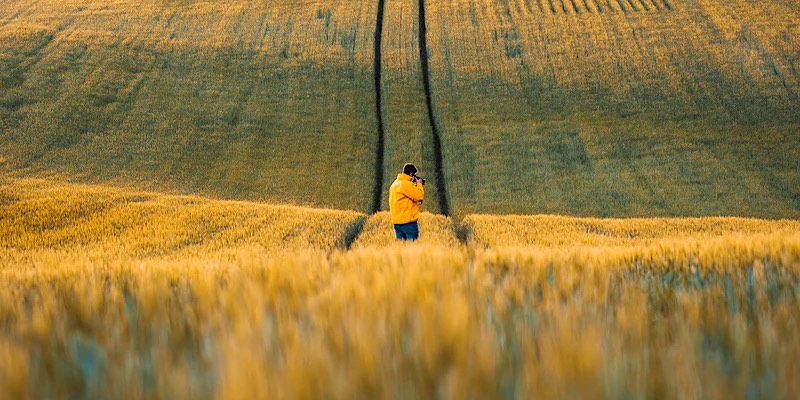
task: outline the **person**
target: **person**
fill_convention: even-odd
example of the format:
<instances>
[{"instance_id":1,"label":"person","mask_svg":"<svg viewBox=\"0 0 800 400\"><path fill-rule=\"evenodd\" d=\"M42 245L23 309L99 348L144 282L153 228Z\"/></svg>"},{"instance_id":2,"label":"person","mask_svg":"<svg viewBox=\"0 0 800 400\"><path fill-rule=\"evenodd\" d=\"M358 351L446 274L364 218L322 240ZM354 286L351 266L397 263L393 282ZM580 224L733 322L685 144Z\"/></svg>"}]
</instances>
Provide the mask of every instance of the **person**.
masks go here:
<instances>
[{"instance_id":1,"label":"person","mask_svg":"<svg viewBox=\"0 0 800 400\"><path fill-rule=\"evenodd\" d=\"M424 180L416 175L418 171L417 167L411 163L407 163L403 166L402 173L398 174L397 178L390 187L389 194L389 205L396 236L398 240L409 240L414 241L419 238L419 230L418 221L420 214L420 205L424 199Z\"/></svg>"}]
</instances>

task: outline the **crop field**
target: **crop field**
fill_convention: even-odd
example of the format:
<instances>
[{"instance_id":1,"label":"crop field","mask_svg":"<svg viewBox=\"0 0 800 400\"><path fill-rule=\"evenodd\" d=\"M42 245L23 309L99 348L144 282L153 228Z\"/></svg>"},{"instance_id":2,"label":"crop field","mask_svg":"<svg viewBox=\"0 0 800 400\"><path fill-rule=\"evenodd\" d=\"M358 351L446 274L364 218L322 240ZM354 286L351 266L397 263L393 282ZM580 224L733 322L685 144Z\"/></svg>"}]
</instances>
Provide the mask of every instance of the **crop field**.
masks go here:
<instances>
[{"instance_id":1,"label":"crop field","mask_svg":"<svg viewBox=\"0 0 800 400\"><path fill-rule=\"evenodd\" d=\"M3 223L0 227L5 262L27 262L27 257L41 254L45 249L55 255L66 252L113 257L118 254L142 258L155 257L182 258L222 251L234 251L240 247L273 255L286 251L329 252L336 248L346 248L348 230L365 220L365 215L355 212L229 201L210 200L192 196L173 196L96 186L69 185L40 180L11 180L7 182L0 181L0 217Z\"/></svg>"},{"instance_id":2,"label":"crop field","mask_svg":"<svg viewBox=\"0 0 800 400\"><path fill-rule=\"evenodd\" d=\"M444 169L454 211L458 214L481 213L537 213L629 217L728 215L779 218L800 216L800 52L800 4L796 1L766 1L671 0L666 2L554 0L444 0L428 4L428 39L433 96L442 138Z\"/></svg>"},{"instance_id":3,"label":"crop field","mask_svg":"<svg viewBox=\"0 0 800 400\"><path fill-rule=\"evenodd\" d=\"M139 189L371 212L386 209L385 192L403 161L415 161L430 180L426 210L435 214L509 213L615 217L730 216L777 218L800 217L800 51L798 47L800 7L795 0L762 2L703 0L474 0L418 1L282 0L265 3L241 0L214 2L189 1L3 0L0 4L0 169L24 177L65 177L74 181L135 186Z\"/></svg>"},{"instance_id":4,"label":"crop field","mask_svg":"<svg viewBox=\"0 0 800 400\"><path fill-rule=\"evenodd\" d=\"M462 221L470 229L467 244L458 242L448 217L423 214L423 241L411 245L393 244L389 236L388 215L258 204L7 177L0 188L0 398L264 398L445 397L502 397L663 398L791 397L798 390L800 279L800 222L738 218L600 219L545 216L469 215ZM361 222L365 228L347 252L349 229Z\"/></svg>"},{"instance_id":5,"label":"crop field","mask_svg":"<svg viewBox=\"0 0 800 400\"><path fill-rule=\"evenodd\" d=\"M756 2L741 0L0 0L0 399L515 398L634 398L683 399L794 398L800 391L800 17L799 0ZM399 243L394 239L387 190L404 162L415 162L427 180L418 243Z\"/></svg>"},{"instance_id":6,"label":"crop field","mask_svg":"<svg viewBox=\"0 0 800 400\"><path fill-rule=\"evenodd\" d=\"M419 24L418 19L419 9L416 1L387 1L384 10L384 35L381 58L383 66L381 94L383 99L382 112L386 137L384 170L387 186L393 181L404 163L413 160L420 169L420 175L429 178L433 178L435 163L430 125L426 112L425 96L420 65L418 39ZM437 190L426 190L426 210L434 213L441 213ZM384 202L382 209L388 209L387 196L383 196ZM429 179L431 188L436 187L435 179Z\"/></svg>"},{"instance_id":7,"label":"crop field","mask_svg":"<svg viewBox=\"0 0 800 400\"><path fill-rule=\"evenodd\" d=\"M696 241L713 240L723 237L750 238L761 235L795 235L800 233L800 220L765 220L727 217L619 219L579 218L547 215L527 216L503 215L468 215L462 223L468 228L470 242L476 245L495 248L501 247L550 248L589 247L601 246L606 247L636 247L681 241Z\"/></svg>"},{"instance_id":8,"label":"crop field","mask_svg":"<svg viewBox=\"0 0 800 400\"><path fill-rule=\"evenodd\" d=\"M64 1L3 1L0 5L0 153L5 170L21 171L27 176L47 176L54 173L89 182L109 182L181 193L199 193L220 197L367 210L371 201L376 135L371 63L375 12L373 2L329 1L323 5L313 1L225 2L68 0ZM348 185L330 185L331 179Z\"/></svg>"}]
</instances>

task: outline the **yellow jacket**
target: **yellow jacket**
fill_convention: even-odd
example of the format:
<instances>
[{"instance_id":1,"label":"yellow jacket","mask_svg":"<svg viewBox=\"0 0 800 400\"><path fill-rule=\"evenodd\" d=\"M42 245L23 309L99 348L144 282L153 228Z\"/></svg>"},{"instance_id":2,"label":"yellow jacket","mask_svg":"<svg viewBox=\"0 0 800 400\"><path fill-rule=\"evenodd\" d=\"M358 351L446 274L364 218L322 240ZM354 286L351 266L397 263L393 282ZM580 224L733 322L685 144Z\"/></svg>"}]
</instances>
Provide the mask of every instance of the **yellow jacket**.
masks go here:
<instances>
[{"instance_id":1,"label":"yellow jacket","mask_svg":"<svg viewBox=\"0 0 800 400\"><path fill-rule=\"evenodd\" d=\"M424 200L424 189L422 184L415 184L412 180L411 176L404 174L399 174L389 190L389 205L392 217L393 224L403 224L413 222L418 220L420 215L419 204Z\"/></svg>"}]
</instances>

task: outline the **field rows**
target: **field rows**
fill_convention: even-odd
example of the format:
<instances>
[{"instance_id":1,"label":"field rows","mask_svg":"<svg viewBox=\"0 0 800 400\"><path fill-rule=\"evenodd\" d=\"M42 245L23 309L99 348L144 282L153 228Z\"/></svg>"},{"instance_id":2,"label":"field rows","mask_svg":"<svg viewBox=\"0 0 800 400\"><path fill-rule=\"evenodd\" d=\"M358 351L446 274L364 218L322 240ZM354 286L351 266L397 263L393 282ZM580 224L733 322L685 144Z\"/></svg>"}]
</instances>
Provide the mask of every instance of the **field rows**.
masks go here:
<instances>
[{"instance_id":1,"label":"field rows","mask_svg":"<svg viewBox=\"0 0 800 400\"><path fill-rule=\"evenodd\" d=\"M433 98L442 137L445 177L454 214L488 213L557 214L629 217L728 215L777 218L797 216L800 209L799 141L800 79L796 65L800 55L793 43L800 33L792 21L799 16L794 2L762 4L706 1L687 2L671 12L593 15L584 12L583 17L550 18L518 1L492 0L454 0L429 4L430 60Z\"/></svg>"},{"instance_id":2,"label":"field rows","mask_svg":"<svg viewBox=\"0 0 800 400\"><path fill-rule=\"evenodd\" d=\"M708 33L734 29L721 13L744 12L738 3L722 11L719 4L692 3L673 16L621 19L614 17L571 21L545 20L534 14L531 2L493 0L489 1L454 1L446 5L432 4L432 20L441 22L430 31L431 55L415 64L407 54L385 60L404 60L395 73L413 75L418 67L432 108L430 129L433 140L426 143L438 157L424 158L427 168L441 160L442 177L433 182L433 190L452 180L451 193L437 193L457 215L488 211L503 213L559 213L589 216L682 216L731 215L774 217L798 215L800 194L793 188L798 179L795 155L800 149L793 138L800 127L792 110L800 105L796 71L785 69L798 55L787 47L764 47L747 55L774 67L754 79L741 77L751 71L731 71L729 42L710 41ZM746 36L781 34L781 41L793 34L789 20L779 16L776 29L760 25L757 32L744 25ZM425 111L406 103L405 119L422 125ZM699 78L693 71L707 74L709 66L732 76L721 81L717 72ZM624 3L618 11L650 10L650 6ZM749 104L721 104L702 110L721 98ZM407 93L393 92L387 98L413 95L415 89L406 84ZM783 8L765 6L764 12L777 17ZM776 157L774 146L786 146L788 151ZM396 162L387 164L387 177L392 178ZM406 24L413 20L413 8L404 14ZM410 32L401 17L398 32ZM765 118L778 119L782 123L763 125ZM741 100L749 96L762 96L764 100ZM774 161L761 163L754 160L770 158ZM712 20L697 18L698 14L708 15ZM400 138L414 136L400 131ZM673 11L671 3L662 9ZM394 154L414 154L402 150Z\"/></svg>"},{"instance_id":3,"label":"field rows","mask_svg":"<svg viewBox=\"0 0 800 400\"><path fill-rule=\"evenodd\" d=\"M642 12L649 12L672 11L674 6L669 0L526 0L522 1L517 1L523 3L528 12L537 12L547 14L582 14L586 13L590 14Z\"/></svg>"}]
</instances>

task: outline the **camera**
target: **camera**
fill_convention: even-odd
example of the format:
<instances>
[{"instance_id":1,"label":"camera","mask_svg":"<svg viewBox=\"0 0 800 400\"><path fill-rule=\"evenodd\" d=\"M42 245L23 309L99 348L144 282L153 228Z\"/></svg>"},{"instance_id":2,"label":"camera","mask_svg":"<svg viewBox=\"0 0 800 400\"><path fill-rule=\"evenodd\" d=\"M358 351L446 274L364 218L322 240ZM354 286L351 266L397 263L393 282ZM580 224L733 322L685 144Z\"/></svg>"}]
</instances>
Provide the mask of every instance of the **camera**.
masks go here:
<instances>
[{"instance_id":1,"label":"camera","mask_svg":"<svg viewBox=\"0 0 800 400\"><path fill-rule=\"evenodd\" d=\"M412 177L420 181L424 186L427 180L414 174Z\"/></svg>"}]
</instances>

